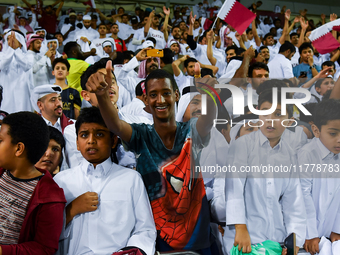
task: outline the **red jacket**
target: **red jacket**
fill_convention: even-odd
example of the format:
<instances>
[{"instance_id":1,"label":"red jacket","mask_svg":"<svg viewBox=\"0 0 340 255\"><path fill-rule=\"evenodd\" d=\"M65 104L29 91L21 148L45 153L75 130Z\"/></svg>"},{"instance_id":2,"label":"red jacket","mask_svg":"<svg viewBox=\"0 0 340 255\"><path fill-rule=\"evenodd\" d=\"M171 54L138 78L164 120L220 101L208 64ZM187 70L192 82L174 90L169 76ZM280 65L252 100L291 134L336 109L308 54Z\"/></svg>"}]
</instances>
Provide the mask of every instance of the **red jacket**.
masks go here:
<instances>
[{"instance_id":1,"label":"red jacket","mask_svg":"<svg viewBox=\"0 0 340 255\"><path fill-rule=\"evenodd\" d=\"M55 183L48 171L39 169L44 175L39 181L28 204L25 218L21 228L18 244L10 245L1 245L3 255L38 255L55 254L58 248L59 239L63 226L63 214L66 202L63 190ZM0 169L0 175L4 174L4 169Z\"/></svg>"}]
</instances>

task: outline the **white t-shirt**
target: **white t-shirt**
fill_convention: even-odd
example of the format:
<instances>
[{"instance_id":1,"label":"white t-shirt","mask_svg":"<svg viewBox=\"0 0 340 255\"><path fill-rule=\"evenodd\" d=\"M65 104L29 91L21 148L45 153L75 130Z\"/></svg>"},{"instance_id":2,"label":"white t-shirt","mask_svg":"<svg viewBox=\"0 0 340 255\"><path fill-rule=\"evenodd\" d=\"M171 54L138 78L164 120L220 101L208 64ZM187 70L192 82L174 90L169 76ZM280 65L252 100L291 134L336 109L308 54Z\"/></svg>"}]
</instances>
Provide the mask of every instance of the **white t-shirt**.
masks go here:
<instances>
[{"instance_id":1,"label":"white t-shirt","mask_svg":"<svg viewBox=\"0 0 340 255\"><path fill-rule=\"evenodd\" d=\"M292 65L290 60L285 57L285 56L281 54L278 54L274 57L275 58L268 63L269 73L269 78L280 79L289 79L294 77Z\"/></svg>"},{"instance_id":2,"label":"white t-shirt","mask_svg":"<svg viewBox=\"0 0 340 255\"><path fill-rule=\"evenodd\" d=\"M150 27L148 32L147 37L152 37L156 40L156 44L155 48L158 49L164 49L166 44L166 43L163 32L159 31L161 30L156 30Z\"/></svg>"}]
</instances>

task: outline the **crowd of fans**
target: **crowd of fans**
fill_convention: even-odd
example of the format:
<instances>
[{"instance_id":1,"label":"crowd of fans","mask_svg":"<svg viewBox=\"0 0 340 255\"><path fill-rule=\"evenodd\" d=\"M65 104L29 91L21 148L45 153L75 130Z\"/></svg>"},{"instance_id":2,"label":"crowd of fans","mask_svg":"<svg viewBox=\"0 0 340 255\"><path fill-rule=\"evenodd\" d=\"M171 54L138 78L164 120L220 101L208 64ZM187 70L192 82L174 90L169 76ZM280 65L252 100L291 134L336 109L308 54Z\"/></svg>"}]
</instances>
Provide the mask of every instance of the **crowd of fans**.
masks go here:
<instances>
[{"instance_id":1,"label":"crowd of fans","mask_svg":"<svg viewBox=\"0 0 340 255\"><path fill-rule=\"evenodd\" d=\"M190 251L203 255L232 254L340 254L340 79L340 49L321 55L308 38L311 32L330 21L337 20L337 14L321 15L319 24L315 24L305 9L295 16L285 7L269 16L258 15L242 35L224 21L216 17L223 4L220 0L204 1L192 7L176 5L158 12L150 8L135 8L134 13L128 13L122 6L105 15L100 9L88 7L85 12L63 9L64 0L58 0L52 5L44 6L42 0L33 5L23 0L23 7L9 5L0 22L0 181L0 255L15 254L148 254L176 251L186 254ZM247 8L257 14L261 10L262 2L258 1ZM285 172L267 171L276 167L290 170ZM332 34L340 43L340 34L334 30ZM285 98L302 103L286 104ZM238 100L243 101L242 112L238 108ZM258 169L261 174L241 169ZM227 90L216 85L230 85ZM285 243L292 235L294 241Z\"/></svg>"}]
</instances>

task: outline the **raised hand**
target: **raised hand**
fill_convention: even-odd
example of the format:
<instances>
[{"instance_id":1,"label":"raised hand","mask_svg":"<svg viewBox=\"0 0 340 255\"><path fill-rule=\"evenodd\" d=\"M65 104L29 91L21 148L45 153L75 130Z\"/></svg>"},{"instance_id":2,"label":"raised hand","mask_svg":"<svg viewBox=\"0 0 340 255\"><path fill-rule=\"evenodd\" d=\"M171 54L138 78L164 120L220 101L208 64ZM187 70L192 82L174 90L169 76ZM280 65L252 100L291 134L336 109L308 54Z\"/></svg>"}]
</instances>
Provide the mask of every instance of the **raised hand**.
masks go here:
<instances>
[{"instance_id":1,"label":"raised hand","mask_svg":"<svg viewBox=\"0 0 340 255\"><path fill-rule=\"evenodd\" d=\"M285 13L285 17L288 21L290 19L291 13L290 9L287 9Z\"/></svg>"},{"instance_id":2,"label":"raised hand","mask_svg":"<svg viewBox=\"0 0 340 255\"><path fill-rule=\"evenodd\" d=\"M253 46L250 46L244 53L244 57L249 58L249 60L252 60L255 56L255 48L254 50Z\"/></svg>"},{"instance_id":3,"label":"raised hand","mask_svg":"<svg viewBox=\"0 0 340 255\"><path fill-rule=\"evenodd\" d=\"M149 15L149 19L151 19L151 22L152 20L155 15L155 11L153 10Z\"/></svg>"},{"instance_id":4,"label":"raised hand","mask_svg":"<svg viewBox=\"0 0 340 255\"><path fill-rule=\"evenodd\" d=\"M142 61L151 58L147 56L147 50L150 48L145 48L138 52L138 54L136 54L136 58L138 61Z\"/></svg>"},{"instance_id":5,"label":"raised hand","mask_svg":"<svg viewBox=\"0 0 340 255\"><path fill-rule=\"evenodd\" d=\"M301 16L300 23L303 30L306 30L308 27L309 26L308 21L304 21L306 20L302 17Z\"/></svg>"},{"instance_id":6,"label":"raised hand","mask_svg":"<svg viewBox=\"0 0 340 255\"><path fill-rule=\"evenodd\" d=\"M170 8L167 9L164 5L163 7L163 10L164 14L169 16L170 14Z\"/></svg>"},{"instance_id":7,"label":"raised hand","mask_svg":"<svg viewBox=\"0 0 340 255\"><path fill-rule=\"evenodd\" d=\"M334 14L330 14L330 21L333 21L337 19L337 14L333 13Z\"/></svg>"},{"instance_id":8,"label":"raised hand","mask_svg":"<svg viewBox=\"0 0 340 255\"><path fill-rule=\"evenodd\" d=\"M91 75L86 84L86 86L89 92L94 93L98 96L103 96L101 95L107 94L112 85L112 75L111 77L112 69L112 62L113 61L109 60L106 65L106 75L100 74L102 73L97 72Z\"/></svg>"},{"instance_id":9,"label":"raised hand","mask_svg":"<svg viewBox=\"0 0 340 255\"><path fill-rule=\"evenodd\" d=\"M296 23L300 22L300 16L297 16L295 17L293 22Z\"/></svg>"},{"instance_id":10,"label":"raised hand","mask_svg":"<svg viewBox=\"0 0 340 255\"><path fill-rule=\"evenodd\" d=\"M190 18L189 16L190 25L194 25L196 18L196 14L193 18L192 13L191 11L190 13Z\"/></svg>"},{"instance_id":11,"label":"raised hand","mask_svg":"<svg viewBox=\"0 0 340 255\"><path fill-rule=\"evenodd\" d=\"M214 32L212 28L211 31L210 29L206 35L206 37L209 41L209 39L214 39Z\"/></svg>"}]
</instances>

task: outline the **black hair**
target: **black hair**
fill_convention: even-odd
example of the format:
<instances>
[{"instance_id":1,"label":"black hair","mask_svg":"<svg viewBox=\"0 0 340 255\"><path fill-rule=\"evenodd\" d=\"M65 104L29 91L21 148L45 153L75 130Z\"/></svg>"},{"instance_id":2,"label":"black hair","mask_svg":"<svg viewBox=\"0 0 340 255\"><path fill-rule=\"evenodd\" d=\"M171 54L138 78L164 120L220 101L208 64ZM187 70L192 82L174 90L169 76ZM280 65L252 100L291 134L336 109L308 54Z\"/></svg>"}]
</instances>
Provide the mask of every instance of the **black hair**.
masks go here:
<instances>
[{"instance_id":1,"label":"black hair","mask_svg":"<svg viewBox=\"0 0 340 255\"><path fill-rule=\"evenodd\" d=\"M121 17L125 16L128 17L128 14L125 13L121 15Z\"/></svg>"},{"instance_id":2,"label":"black hair","mask_svg":"<svg viewBox=\"0 0 340 255\"><path fill-rule=\"evenodd\" d=\"M228 53L226 52L233 49L235 51L235 55L236 53L239 48L235 45L230 45L232 46L228 46L225 51L226 55Z\"/></svg>"},{"instance_id":3,"label":"black hair","mask_svg":"<svg viewBox=\"0 0 340 255\"><path fill-rule=\"evenodd\" d=\"M172 33L175 28L179 28L180 29L179 25L177 25L173 27L171 31Z\"/></svg>"},{"instance_id":4,"label":"black hair","mask_svg":"<svg viewBox=\"0 0 340 255\"><path fill-rule=\"evenodd\" d=\"M100 23L98 26L98 30L100 26L105 26L105 29L107 29L106 24L104 23Z\"/></svg>"},{"instance_id":5,"label":"black hair","mask_svg":"<svg viewBox=\"0 0 340 255\"><path fill-rule=\"evenodd\" d=\"M147 95L147 85L150 80L155 79L169 79L170 81L171 86L173 91L175 91L177 84L174 78L174 76L164 70L160 69L159 69L152 71L147 77L145 81L145 90Z\"/></svg>"},{"instance_id":6,"label":"black hair","mask_svg":"<svg viewBox=\"0 0 340 255\"><path fill-rule=\"evenodd\" d=\"M55 34L54 32L54 37L56 37L56 35L61 35L64 40L64 35L61 33L60 32L56 32Z\"/></svg>"},{"instance_id":7,"label":"black hair","mask_svg":"<svg viewBox=\"0 0 340 255\"><path fill-rule=\"evenodd\" d=\"M131 57L131 55L134 56L134 52L132 51L124 51L123 53L123 57L125 61L126 59L130 61L133 57Z\"/></svg>"},{"instance_id":8,"label":"black hair","mask_svg":"<svg viewBox=\"0 0 340 255\"><path fill-rule=\"evenodd\" d=\"M173 60L173 56L174 54L172 50L168 48L164 48L163 51L163 57L159 58L162 60L164 64L172 64Z\"/></svg>"},{"instance_id":9,"label":"black hair","mask_svg":"<svg viewBox=\"0 0 340 255\"><path fill-rule=\"evenodd\" d=\"M255 62L255 63L249 66L248 73L248 77L251 78L253 77L253 70L256 70L263 69L269 72L269 68L268 68L267 64L260 62Z\"/></svg>"},{"instance_id":10,"label":"black hair","mask_svg":"<svg viewBox=\"0 0 340 255\"><path fill-rule=\"evenodd\" d=\"M53 140L61 146L61 149L62 151L65 147L65 140L62 133L57 129L51 126L48 126L49 132L49 139L52 140ZM59 163L59 167L61 167L63 159L63 153L61 153L61 158Z\"/></svg>"},{"instance_id":11,"label":"black hair","mask_svg":"<svg viewBox=\"0 0 340 255\"><path fill-rule=\"evenodd\" d=\"M296 52L296 48L295 47L291 42L285 41L284 44L281 45L279 51L279 53L282 53L288 50L290 50L292 54L293 53Z\"/></svg>"},{"instance_id":12,"label":"black hair","mask_svg":"<svg viewBox=\"0 0 340 255\"><path fill-rule=\"evenodd\" d=\"M71 52L74 48L78 47L78 43L74 41L71 41L67 43L64 47L64 53L69 57L71 54Z\"/></svg>"},{"instance_id":13,"label":"black hair","mask_svg":"<svg viewBox=\"0 0 340 255\"><path fill-rule=\"evenodd\" d=\"M263 40L264 40L268 39L266 38L270 36L274 37L275 36L271 33L268 33L264 36Z\"/></svg>"},{"instance_id":14,"label":"black hair","mask_svg":"<svg viewBox=\"0 0 340 255\"><path fill-rule=\"evenodd\" d=\"M156 39L152 37L147 37L146 40L152 41L155 46L156 44Z\"/></svg>"},{"instance_id":15,"label":"black hair","mask_svg":"<svg viewBox=\"0 0 340 255\"><path fill-rule=\"evenodd\" d=\"M300 117L299 115L300 120L307 123L314 122L314 116L313 118L315 110L318 104L319 103L307 103L309 104L304 104L304 107L313 115L305 115L302 111L298 111L300 112Z\"/></svg>"},{"instance_id":16,"label":"black hair","mask_svg":"<svg viewBox=\"0 0 340 255\"><path fill-rule=\"evenodd\" d=\"M95 14L91 15L91 20L94 19L94 20L98 20L98 19L97 15L93 15Z\"/></svg>"},{"instance_id":17,"label":"black hair","mask_svg":"<svg viewBox=\"0 0 340 255\"><path fill-rule=\"evenodd\" d=\"M3 123L9 126L8 136L10 134L12 144L16 144L20 142L24 144L26 153L27 159L32 165L36 164L44 154L48 146L49 142L49 131L47 126L44 120L38 115L31 112L18 112L9 115L3 119L2 125Z\"/></svg>"},{"instance_id":18,"label":"black hair","mask_svg":"<svg viewBox=\"0 0 340 255\"><path fill-rule=\"evenodd\" d=\"M326 78L321 78L316 81L314 86L316 87L314 88L320 88L321 86L321 85L325 79L332 79L333 81L333 78L331 77L324 77Z\"/></svg>"},{"instance_id":19,"label":"black hair","mask_svg":"<svg viewBox=\"0 0 340 255\"><path fill-rule=\"evenodd\" d=\"M256 93L259 95L266 90L268 90L272 91L273 86L274 87L278 88L278 91L281 91L281 88L284 87L288 87L286 83L284 81L276 79L271 79L266 81L265 81L259 85L257 89L256 88Z\"/></svg>"},{"instance_id":20,"label":"black hair","mask_svg":"<svg viewBox=\"0 0 340 255\"><path fill-rule=\"evenodd\" d=\"M247 34L253 30L249 28L248 29L247 27L246 34Z\"/></svg>"},{"instance_id":21,"label":"black hair","mask_svg":"<svg viewBox=\"0 0 340 255\"><path fill-rule=\"evenodd\" d=\"M207 75L210 75L211 77L215 77L212 70L208 68L202 68L201 71L201 76L203 77Z\"/></svg>"},{"instance_id":22,"label":"black hair","mask_svg":"<svg viewBox=\"0 0 340 255\"><path fill-rule=\"evenodd\" d=\"M92 106L93 107L88 107L81 109L80 113L75 124L77 138L81 125L85 123L95 123L107 128L107 127L103 118L100 112L99 108ZM117 146L113 149L111 149L111 160L116 163L118 163L117 156L116 157ZM110 134L111 139L114 135L111 131Z\"/></svg>"},{"instance_id":23,"label":"black hair","mask_svg":"<svg viewBox=\"0 0 340 255\"><path fill-rule=\"evenodd\" d=\"M107 61L112 60L109 58L103 58L88 67L85 72L81 75L81 86L82 90L86 90L87 92L86 84L90 76L95 73L100 69L106 68L106 65ZM113 75L115 74L112 71Z\"/></svg>"},{"instance_id":24,"label":"black hair","mask_svg":"<svg viewBox=\"0 0 340 255\"><path fill-rule=\"evenodd\" d=\"M268 50L270 49L266 46L261 46L259 49L260 53L263 49L268 49Z\"/></svg>"},{"instance_id":25,"label":"black hair","mask_svg":"<svg viewBox=\"0 0 340 255\"><path fill-rule=\"evenodd\" d=\"M190 62L196 62L194 63L199 62L194 58L189 58L185 60L184 63L184 67L187 68Z\"/></svg>"},{"instance_id":26,"label":"black hair","mask_svg":"<svg viewBox=\"0 0 340 255\"><path fill-rule=\"evenodd\" d=\"M124 62L124 53L122 52L116 52L117 56L116 58L112 60L112 65L114 65L123 64Z\"/></svg>"},{"instance_id":27,"label":"black hair","mask_svg":"<svg viewBox=\"0 0 340 255\"><path fill-rule=\"evenodd\" d=\"M244 53L246 50L243 48L238 48L236 52L235 52L237 56L241 56L243 52Z\"/></svg>"},{"instance_id":28,"label":"black hair","mask_svg":"<svg viewBox=\"0 0 340 255\"><path fill-rule=\"evenodd\" d=\"M339 112L340 106L340 100L338 99L326 99L328 100L323 100L315 107L314 118L314 123L318 128L321 132L321 129L322 125L327 125L328 121L335 120L340 120L340 110Z\"/></svg>"},{"instance_id":29,"label":"black hair","mask_svg":"<svg viewBox=\"0 0 340 255\"><path fill-rule=\"evenodd\" d=\"M299 54L301 55L303 50L308 49L306 48L311 48L314 53L313 46L312 47L311 43L305 42L304 44L303 42L299 48Z\"/></svg>"},{"instance_id":30,"label":"black hair","mask_svg":"<svg viewBox=\"0 0 340 255\"><path fill-rule=\"evenodd\" d=\"M53 61L52 66L52 70L54 70L56 65L59 63L62 63L66 65L67 69L68 72L70 68L70 65L67 59L65 59L61 57L59 58L57 58Z\"/></svg>"},{"instance_id":31,"label":"black hair","mask_svg":"<svg viewBox=\"0 0 340 255\"><path fill-rule=\"evenodd\" d=\"M321 67L323 68L323 66L332 67L335 69L336 69L335 63L332 61L326 61L322 63Z\"/></svg>"},{"instance_id":32,"label":"black hair","mask_svg":"<svg viewBox=\"0 0 340 255\"><path fill-rule=\"evenodd\" d=\"M258 103L258 109L260 109L261 105L266 102L273 103L273 95L272 88L274 87L278 87L277 100L277 102L280 106L281 104L281 88L283 87L287 87L287 85L283 82L279 80L270 80L262 83L259 87L265 83L267 83L275 81L276 85L278 85L280 82L281 84L280 86L274 86L271 88L270 89L268 88L264 90L259 94ZM293 105L289 104L286 105L286 109L288 116L288 118L291 118L293 115Z\"/></svg>"},{"instance_id":33,"label":"black hair","mask_svg":"<svg viewBox=\"0 0 340 255\"><path fill-rule=\"evenodd\" d=\"M136 96L142 96L143 95L143 91L141 85L143 83L145 83L145 80L142 80L142 81L138 83L135 89L135 92Z\"/></svg>"},{"instance_id":34,"label":"black hair","mask_svg":"<svg viewBox=\"0 0 340 255\"><path fill-rule=\"evenodd\" d=\"M290 34L290 38L291 40L293 36L300 36L296 33L294 32Z\"/></svg>"},{"instance_id":35,"label":"black hair","mask_svg":"<svg viewBox=\"0 0 340 255\"><path fill-rule=\"evenodd\" d=\"M123 7L119 7L117 10L117 13L121 8L125 13L125 9Z\"/></svg>"}]
</instances>

